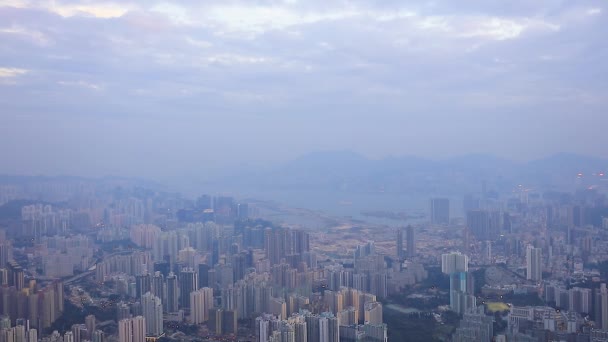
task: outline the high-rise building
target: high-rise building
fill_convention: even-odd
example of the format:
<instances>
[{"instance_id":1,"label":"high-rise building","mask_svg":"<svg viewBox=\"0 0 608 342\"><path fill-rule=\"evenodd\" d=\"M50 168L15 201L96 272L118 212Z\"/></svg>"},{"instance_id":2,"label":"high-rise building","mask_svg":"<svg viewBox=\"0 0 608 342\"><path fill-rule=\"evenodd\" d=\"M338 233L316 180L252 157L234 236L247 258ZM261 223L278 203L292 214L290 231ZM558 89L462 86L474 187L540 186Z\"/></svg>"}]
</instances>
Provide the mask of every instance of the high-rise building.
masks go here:
<instances>
[{"instance_id":1,"label":"high-rise building","mask_svg":"<svg viewBox=\"0 0 608 342\"><path fill-rule=\"evenodd\" d=\"M38 342L38 337L37 330L35 329L32 329L28 330L27 338L27 342Z\"/></svg>"},{"instance_id":2,"label":"high-rise building","mask_svg":"<svg viewBox=\"0 0 608 342\"><path fill-rule=\"evenodd\" d=\"M491 264L493 263L492 254L492 241L485 241L483 244L483 263L487 265Z\"/></svg>"},{"instance_id":3,"label":"high-rise building","mask_svg":"<svg viewBox=\"0 0 608 342\"><path fill-rule=\"evenodd\" d=\"M379 302L369 302L365 304L364 319L365 323L373 324L374 325L378 325L383 323L382 308L382 304Z\"/></svg>"},{"instance_id":4,"label":"high-rise building","mask_svg":"<svg viewBox=\"0 0 608 342\"><path fill-rule=\"evenodd\" d=\"M462 236L463 241L462 242L462 247L461 252L462 250L465 254L469 254L470 250L470 239L471 235L470 230L469 228L465 226L463 229Z\"/></svg>"},{"instance_id":5,"label":"high-rise building","mask_svg":"<svg viewBox=\"0 0 608 342\"><path fill-rule=\"evenodd\" d=\"M219 260L219 243L218 239L213 239L212 243L211 258L211 266L214 266L218 264Z\"/></svg>"},{"instance_id":6,"label":"high-rise building","mask_svg":"<svg viewBox=\"0 0 608 342\"><path fill-rule=\"evenodd\" d=\"M4 268L0 268L0 286L8 286L8 270Z\"/></svg>"},{"instance_id":7,"label":"high-rise building","mask_svg":"<svg viewBox=\"0 0 608 342\"><path fill-rule=\"evenodd\" d=\"M89 315L85 317L85 324L87 331L87 337L88 335L90 340L91 339L94 331L96 330L96 319L94 315Z\"/></svg>"},{"instance_id":8,"label":"high-rise building","mask_svg":"<svg viewBox=\"0 0 608 342\"><path fill-rule=\"evenodd\" d=\"M165 260L161 261L158 261L154 262L153 267L153 271L155 272L159 272L165 277L167 277L170 271L170 263L167 261L163 261Z\"/></svg>"},{"instance_id":9,"label":"high-rise building","mask_svg":"<svg viewBox=\"0 0 608 342\"><path fill-rule=\"evenodd\" d=\"M501 218L500 213L496 211L478 210L471 210L467 212L467 225L471 233L478 241L495 240L498 236L500 232L500 224Z\"/></svg>"},{"instance_id":10,"label":"high-rise building","mask_svg":"<svg viewBox=\"0 0 608 342\"><path fill-rule=\"evenodd\" d=\"M319 321L321 341L334 342L340 342L339 327L339 323L337 318L333 314L327 313L322 313Z\"/></svg>"},{"instance_id":11,"label":"high-rise building","mask_svg":"<svg viewBox=\"0 0 608 342\"><path fill-rule=\"evenodd\" d=\"M377 325L369 324L365 324L362 326L358 326L363 328L363 331L365 335L364 341L388 342L388 331L387 324L381 324ZM339 336L342 337L342 335Z\"/></svg>"},{"instance_id":12,"label":"high-rise building","mask_svg":"<svg viewBox=\"0 0 608 342\"><path fill-rule=\"evenodd\" d=\"M26 337L26 331L25 326L21 325L17 325L11 329L13 331L14 337L14 341L25 341Z\"/></svg>"},{"instance_id":13,"label":"high-rise building","mask_svg":"<svg viewBox=\"0 0 608 342\"><path fill-rule=\"evenodd\" d=\"M183 268L180 274L179 284L180 290L180 307L185 308L190 308L190 293L198 289L198 278L196 272L191 268Z\"/></svg>"},{"instance_id":14,"label":"high-rise building","mask_svg":"<svg viewBox=\"0 0 608 342\"><path fill-rule=\"evenodd\" d=\"M453 252L455 253L442 254L442 272L447 275L457 272L468 272L468 257L465 255L457 252Z\"/></svg>"},{"instance_id":15,"label":"high-rise building","mask_svg":"<svg viewBox=\"0 0 608 342\"><path fill-rule=\"evenodd\" d=\"M310 252L309 239L309 234L303 231L286 228L267 228L264 233L264 248L268 259L271 265L279 264L284 257L291 256L296 256L301 257L306 252Z\"/></svg>"},{"instance_id":16,"label":"high-rise building","mask_svg":"<svg viewBox=\"0 0 608 342\"><path fill-rule=\"evenodd\" d=\"M145 342L146 332L145 334L146 327L145 318L142 316L137 316L133 318L132 317L133 333L133 342Z\"/></svg>"},{"instance_id":17,"label":"high-rise building","mask_svg":"<svg viewBox=\"0 0 608 342\"><path fill-rule=\"evenodd\" d=\"M205 287L209 287L209 277L208 273L210 268L209 265L205 264L199 264L198 267L198 287L201 288Z\"/></svg>"},{"instance_id":18,"label":"high-rise building","mask_svg":"<svg viewBox=\"0 0 608 342\"><path fill-rule=\"evenodd\" d=\"M151 278L150 274L145 274L141 275L137 275L136 278L136 296L139 300L146 293L150 291L151 291Z\"/></svg>"},{"instance_id":19,"label":"high-rise building","mask_svg":"<svg viewBox=\"0 0 608 342\"><path fill-rule=\"evenodd\" d=\"M430 216L432 224L441 225L449 225L450 214L449 201L447 198L434 198L430 200Z\"/></svg>"},{"instance_id":20,"label":"high-rise building","mask_svg":"<svg viewBox=\"0 0 608 342\"><path fill-rule=\"evenodd\" d=\"M124 319L118 322L118 338L119 342L133 342L133 328L131 319Z\"/></svg>"},{"instance_id":21,"label":"high-rise building","mask_svg":"<svg viewBox=\"0 0 608 342\"><path fill-rule=\"evenodd\" d=\"M162 233L161 229L157 226L149 224L140 224L140 225L131 226L130 233L131 240L137 245L141 247L148 248L153 248L156 241Z\"/></svg>"},{"instance_id":22,"label":"high-rise building","mask_svg":"<svg viewBox=\"0 0 608 342\"><path fill-rule=\"evenodd\" d=\"M415 246L415 233L414 228L410 225L408 225L406 229L407 249L407 256L411 258L415 256L416 255Z\"/></svg>"},{"instance_id":23,"label":"high-rise building","mask_svg":"<svg viewBox=\"0 0 608 342\"><path fill-rule=\"evenodd\" d=\"M116 307L116 311L117 321L120 321L124 319L131 318L130 308L127 304L123 302L119 302Z\"/></svg>"},{"instance_id":24,"label":"high-rise building","mask_svg":"<svg viewBox=\"0 0 608 342\"><path fill-rule=\"evenodd\" d=\"M599 322L599 326L604 330L608 330L608 290L605 283L602 283L599 290L598 295L598 299L597 303L599 316L595 319Z\"/></svg>"},{"instance_id":25,"label":"high-rise building","mask_svg":"<svg viewBox=\"0 0 608 342\"><path fill-rule=\"evenodd\" d=\"M158 271L157 270L152 278L150 292L157 297L159 297L164 304L167 301L166 297L165 284L164 277L162 273Z\"/></svg>"},{"instance_id":26,"label":"high-rise building","mask_svg":"<svg viewBox=\"0 0 608 342\"><path fill-rule=\"evenodd\" d=\"M527 275L527 280L542 281L542 248L535 248L529 244L526 251Z\"/></svg>"},{"instance_id":27,"label":"high-rise building","mask_svg":"<svg viewBox=\"0 0 608 342\"><path fill-rule=\"evenodd\" d=\"M79 324L75 324L71 326L71 331L73 338L74 342L80 342L86 340L86 333L87 333L86 329L86 325Z\"/></svg>"},{"instance_id":28,"label":"high-rise building","mask_svg":"<svg viewBox=\"0 0 608 342\"><path fill-rule=\"evenodd\" d=\"M146 324L146 335L156 337L162 335L163 331L163 309L161 299L157 297L150 292L149 292L142 296L142 309Z\"/></svg>"},{"instance_id":29,"label":"high-rise building","mask_svg":"<svg viewBox=\"0 0 608 342\"><path fill-rule=\"evenodd\" d=\"M462 314L470 308L475 307L476 303L476 299L474 295L474 287L472 275L468 273L468 258L466 255L456 252L442 255L442 273L446 274L450 276L450 306L453 311Z\"/></svg>"},{"instance_id":30,"label":"high-rise building","mask_svg":"<svg viewBox=\"0 0 608 342\"><path fill-rule=\"evenodd\" d=\"M403 232L402 228L397 228L396 247L397 250L396 253L398 259L402 259L404 258L403 241Z\"/></svg>"},{"instance_id":31,"label":"high-rise building","mask_svg":"<svg viewBox=\"0 0 608 342\"><path fill-rule=\"evenodd\" d=\"M62 296L63 296L62 288L54 286L47 286L46 288L38 292L38 306L36 310L39 316L39 328L49 328L56 319L61 315L63 302ZM58 285L62 283L57 283Z\"/></svg>"},{"instance_id":32,"label":"high-rise building","mask_svg":"<svg viewBox=\"0 0 608 342\"><path fill-rule=\"evenodd\" d=\"M24 288L25 283L24 278L24 272L21 266L17 262L13 261L9 261L6 265L6 268L8 272L8 286L14 286L18 291Z\"/></svg>"},{"instance_id":33,"label":"high-rise building","mask_svg":"<svg viewBox=\"0 0 608 342\"><path fill-rule=\"evenodd\" d=\"M237 206L237 215L238 219L243 220L248 218L249 214L249 208L247 203L239 203Z\"/></svg>"},{"instance_id":34,"label":"high-rise building","mask_svg":"<svg viewBox=\"0 0 608 342\"><path fill-rule=\"evenodd\" d=\"M105 342L105 336L104 332L100 330L96 330L93 334L91 342Z\"/></svg>"},{"instance_id":35,"label":"high-rise building","mask_svg":"<svg viewBox=\"0 0 608 342\"><path fill-rule=\"evenodd\" d=\"M488 342L492 341L493 335L493 316L487 316L485 313L485 306L480 306L466 313L460 323L453 336L452 341L457 342L466 342L473 341Z\"/></svg>"},{"instance_id":36,"label":"high-rise building","mask_svg":"<svg viewBox=\"0 0 608 342\"><path fill-rule=\"evenodd\" d=\"M233 280L236 281L243 279L246 274L248 269L252 266L250 262L252 258L251 251L242 251L242 252L235 254L231 256L231 262L233 269Z\"/></svg>"},{"instance_id":37,"label":"high-rise building","mask_svg":"<svg viewBox=\"0 0 608 342\"><path fill-rule=\"evenodd\" d=\"M238 326L237 325L237 312L233 310L224 310L220 308L213 308L209 310L209 320L208 327L215 335L236 334Z\"/></svg>"},{"instance_id":38,"label":"high-rise building","mask_svg":"<svg viewBox=\"0 0 608 342\"><path fill-rule=\"evenodd\" d=\"M118 328L119 342L145 342L146 332L145 334L146 327L145 318L141 316L137 316L133 318L126 319L119 321Z\"/></svg>"},{"instance_id":39,"label":"high-rise building","mask_svg":"<svg viewBox=\"0 0 608 342\"><path fill-rule=\"evenodd\" d=\"M200 324L209 320L209 310L214 307L213 298L213 290L208 287L204 287L196 291L190 293L190 316L192 324Z\"/></svg>"},{"instance_id":40,"label":"high-rise building","mask_svg":"<svg viewBox=\"0 0 608 342\"><path fill-rule=\"evenodd\" d=\"M340 326L346 326L357 325L359 321L359 313L357 309L352 306L337 313L336 316L338 317Z\"/></svg>"},{"instance_id":41,"label":"high-rise building","mask_svg":"<svg viewBox=\"0 0 608 342\"><path fill-rule=\"evenodd\" d=\"M340 342L340 325L336 316L329 312L325 312L318 315L315 315L308 313L304 315L305 322L302 322L302 328L306 328L306 334L308 341Z\"/></svg>"},{"instance_id":42,"label":"high-rise building","mask_svg":"<svg viewBox=\"0 0 608 342\"><path fill-rule=\"evenodd\" d=\"M473 276L467 272L456 272L451 274L450 275L450 306L453 311L458 313L463 314L471 308L476 307L476 298L474 295L474 285Z\"/></svg>"},{"instance_id":43,"label":"high-rise building","mask_svg":"<svg viewBox=\"0 0 608 342\"><path fill-rule=\"evenodd\" d=\"M167 278L167 302L165 306L166 312L173 313L179 311L179 293L178 280L176 275L170 272Z\"/></svg>"},{"instance_id":44,"label":"high-rise building","mask_svg":"<svg viewBox=\"0 0 608 342\"><path fill-rule=\"evenodd\" d=\"M6 264L13 259L12 254L12 245L10 240L6 240L4 241L0 241L0 268L4 268L8 265Z\"/></svg>"}]
</instances>

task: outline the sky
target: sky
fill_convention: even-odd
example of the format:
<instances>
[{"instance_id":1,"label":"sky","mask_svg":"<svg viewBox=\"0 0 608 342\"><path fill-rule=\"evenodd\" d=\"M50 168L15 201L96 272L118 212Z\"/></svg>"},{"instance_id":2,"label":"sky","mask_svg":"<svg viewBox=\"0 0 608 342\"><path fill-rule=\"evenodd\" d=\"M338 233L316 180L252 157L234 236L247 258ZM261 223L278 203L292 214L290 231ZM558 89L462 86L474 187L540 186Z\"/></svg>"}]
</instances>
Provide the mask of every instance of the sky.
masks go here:
<instances>
[{"instance_id":1,"label":"sky","mask_svg":"<svg viewBox=\"0 0 608 342\"><path fill-rule=\"evenodd\" d=\"M217 1L93 0L56 1L0 0L0 168L0 173L20 174L125 175L164 179L221 173L227 169L281 163L312 151L351 150L372 158L407 155L443 158L471 153L487 153L516 160L528 160L560 152L572 152L608 158L608 39L608 5L605 1L517 0L408 1L378 0L225 0Z\"/></svg>"}]
</instances>

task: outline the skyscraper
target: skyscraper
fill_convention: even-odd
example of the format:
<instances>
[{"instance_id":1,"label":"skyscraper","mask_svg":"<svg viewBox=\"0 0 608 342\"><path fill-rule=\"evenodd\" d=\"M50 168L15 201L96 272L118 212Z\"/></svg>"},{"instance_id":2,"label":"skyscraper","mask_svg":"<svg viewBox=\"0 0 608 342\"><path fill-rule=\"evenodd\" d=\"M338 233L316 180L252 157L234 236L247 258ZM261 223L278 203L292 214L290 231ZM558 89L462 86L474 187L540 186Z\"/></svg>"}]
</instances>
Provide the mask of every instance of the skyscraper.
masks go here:
<instances>
[{"instance_id":1,"label":"skyscraper","mask_svg":"<svg viewBox=\"0 0 608 342\"><path fill-rule=\"evenodd\" d=\"M466 342L473 341L488 342L492 341L493 333L493 317L485 315L485 306L481 306L469 312L465 313L463 318L460 322L460 326L455 331L452 341L457 342Z\"/></svg>"},{"instance_id":2,"label":"skyscraper","mask_svg":"<svg viewBox=\"0 0 608 342\"><path fill-rule=\"evenodd\" d=\"M237 323L237 312L234 310L224 310L220 308L211 308L209 311L209 321L208 326L210 330L216 335L232 334L236 334L238 326Z\"/></svg>"},{"instance_id":3,"label":"skyscraper","mask_svg":"<svg viewBox=\"0 0 608 342\"><path fill-rule=\"evenodd\" d=\"M92 340L90 341L95 342L105 342L105 336L104 332L100 330L97 330L93 332Z\"/></svg>"},{"instance_id":4,"label":"skyscraper","mask_svg":"<svg viewBox=\"0 0 608 342\"><path fill-rule=\"evenodd\" d=\"M28 332L28 337L27 342L36 342L38 341L38 337L37 330L35 329L30 329Z\"/></svg>"},{"instance_id":5,"label":"skyscraper","mask_svg":"<svg viewBox=\"0 0 608 342\"><path fill-rule=\"evenodd\" d=\"M271 265L279 264L284 257L289 256L301 256L306 252L310 251L309 240L309 234L303 231L286 228L267 228L264 233L264 248Z\"/></svg>"},{"instance_id":6,"label":"skyscraper","mask_svg":"<svg viewBox=\"0 0 608 342\"><path fill-rule=\"evenodd\" d=\"M145 317L146 325L146 335L156 337L162 335L163 331L163 311L161 299L157 297L150 292L148 292L142 296L142 306L143 316Z\"/></svg>"},{"instance_id":7,"label":"skyscraper","mask_svg":"<svg viewBox=\"0 0 608 342\"><path fill-rule=\"evenodd\" d=\"M495 240L498 236L500 232L500 213L495 211L479 210L472 210L467 212L467 225L469 228L471 234L476 237L476 239L480 241L489 240Z\"/></svg>"},{"instance_id":8,"label":"skyscraper","mask_svg":"<svg viewBox=\"0 0 608 342\"><path fill-rule=\"evenodd\" d=\"M374 325L378 325L383 323L382 308L382 304L379 302L369 302L364 305L364 321Z\"/></svg>"},{"instance_id":9,"label":"skyscraper","mask_svg":"<svg viewBox=\"0 0 608 342\"><path fill-rule=\"evenodd\" d=\"M133 330L132 323L131 319L124 319L118 322L118 328L119 342L133 342Z\"/></svg>"},{"instance_id":10,"label":"skyscraper","mask_svg":"<svg viewBox=\"0 0 608 342\"><path fill-rule=\"evenodd\" d=\"M209 277L208 272L210 268L209 265L205 264L199 264L198 267L198 287L200 288L209 286Z\"/></svg>"},{"instance_id":11,"label":"skyscraper","mask_svg":"<svg viewBox=\"0 0 608 342\"><path fill-rule=\"evenodd\" d=\"M605 283L602 283L599 290L598 295L598 302L597 300L598 305L599 317L596 317L596 319L599 323L599 326L604 330L608 330L608 290Z\"/></svg>"},{"instance_id":12,"label":"skyscraper","mask_svg":"<svg viewBox=\"0 0 608 342\"><path fill-rule=\"evenodd\" d=\"M12 244L10 240L6 240L4 241L0 241L0 268L5 268L7 263L12 260Z\"/></svg>"},{"instance_id":13,"label":"skyscraper","mask_svg":"<svg viewBox=\"0 0 608 342\"><path fill-rule=\"evenodd\" d=\"M119 321L118 328L119 342L145 342L145 328L146 330L145 318L141 316L137 316L137 317L126 319Z\"/></svg>"},{"instance_id":14,"label":"skyscraper","mask_svg":"<svg viewBox=\"0 0 608 342\"><path fill-rule=\"evenodd\" d=\"M123 302L119 302L116 307L116 311L117 321L120 321L124 319L131 318L130 308L127 304Z\"/></svg>"},{"instance_id":15,"label":"skyscraper","mask_svg":"<svg viewBox=\"0 0 608 342\"><path fill-rule=\"evenodd\" d=\"M160 298L163 303L167 302L166 301L166 297L165 286L164 277L162 273L158 271L157 270L152 278L152 280L150 292L157 297Z\"/></svg>"},{"instance_id":16,"label":"skyscraper","mask_svg":"<svg viewBox=\"0 0 608 342\"><path fill-rule=\"evenodd\" d=\"M24 272L21 266L17 262L13 261L9 261L6 265L8 272L8 286L14 286L18 290L22 290L25 284L24 277Z\"/></svg>"},{"instance_id":17,"label":"skyscraper","mask_svg":"<svg viewBox=\"0 0 608 342\"><path fill-rule=\"evenodd\" d=\"M176 275L170 272L167 278L167 302L165 306L165 311L171 313L179 311L179 293L178 280Z\"/></svg>"},{"instance_id":18,"label":"skyscraper","mask_svg":"<svg viewBox=\"0 0 608 342\"><path fill-rule=\"evenodd\" d=\"M137 275L136 278L136 297L140 300L143 295L151 290L151 276L148 274L144 274L142 275Z\"/></svg>"},{"instance_id":19,"label":"skyscraper","mask_svg":"<svg viewBox=\"0 0 608 342\"><path fill-rule=\"evenodd\" d=\"M447 274L451 274L457 272L468 272L468 258L466 255L456 252L454 253L442 254L442 260L441 264L442 268L442 273Z\"/></svg>"},{"instance_id":20,"label":"skyscraper","mask_svg":"<svg viewBox=\"0 0 608 342\"><path fill-rule=\"evenodd\" d=\"M442 254L442 273L446 274L450 276L450 306L453 311L461 314L465 312L476 305L476 299L474 296L474 287L472 275L468 273L468 257L460 253L456 252L454 253Z\"/></svg>"},{"instance_id":21,"label":"skyscraper","mask_svg":"<svg viewBox=\"0 0 608 342\"><path fill-rule=\"evenodd\" d=\"M527 273L527 279L530 280L538 281L542 280L542 248L535 248L529 244L526 251Z\"/></svg>"},{"instance_id":22,"label":"skyscraper","mask_svg":"<svg viewBox=\"0 0 608 342\"><path fill-rule=\"evenodd\" d=\"M449 200L446 198L434 198L430 200L430 216L432 224L441 225L449 225L449 213L450 215Z\"/></svg>"},{"instance_id":23,"label":"skyscraper","mask_svg":"<svg viewBox=\"0 0 608 342\"><path fill-rule=\"evenodd\" d=\"M414 228L410 225L408 225L406 229L407 249L407 256L411 258L415 256L416 255L415 246L415 235Z\"/></svg>"},{"instance_id":24,"label":"skyscraper","mask_svg":"<svg viewBox=\"0 0 608 342\"><path fill-rule=\"evenodd\" d=\"M483 244L483 263L487 265L492 264L492 242L490 241L485 241Z\"/></svg>"},{"instance_id":25,"label":"skyscraper","mask_svg":"<svg viewBox=\"0 0 608 342\"><path fill-rule=\"evenodd\" d=\"M248 218L249 214L249 208L247 203L239 203L237 206L237 215L238 219L243 220Z\"/></svg>"},{"instance_id":26,"label":"skyscraper","mask_svg":"<svg viewBox=\"0 0 608 342\"><path fill-rule=\"evenodd\" d=\"M403 232L402 228L397 228L397 232L396 249L397 249L396 254L398 259L403 259L404 255L403 244Z\"/></svg>"},{"instance_id":27,"label":"skyscraper","mask_svg":"<svg viewBox=\"0 0 608 342\"><path fill-rule=\"evenodd\" d=\"M94 331L96 330L96 319L94 315L89 315L85 317L85 323L87 331L87 335L89 336L89 339L91 339Z\"/></svg>"},{"instance_id":28,"label":"skyscraper","mask_svg":"<svg viewBox=\"0 0 608 342\"><path fill-rule=\"evenodd\" d=\"M219 261L219 241L216 239L214 239L212 243L211 263L211 266L215 266Z\"/></svg>"},{"instance_id":29,"label":"skyscraper","mask_svg":"<svg viewBox=\"0 0 608 342\"><path fill-rule=\"evenodd\" d=\"M190 293L190 312L191 322L194 324L200 324L209 320L209 311L213 306L213 290L208 287L204 287L196 291Z\"/></svg>"},{"instance_id":30,"label":"skyscraper","mask_svg":"<svg viewBox=\"0 0 608 342\"><path fill-rule=\"evenodd\" d=\"M169 262L162 260L164 261L158 261L154 262L153 268L154 272L160 272L164 277L168 276L170 270L170 266Z\"/></svg>"},{"instance_id":31,"label":"skyscraper","mask_svg":"<svg viewBox=\"0 0 608 342\"><path fill-rule=\"evenodd\" d=\"M450 306L452 310L460 314L464 314L467 310L476 306L476 298L474 295L474 283L473 276L467 272L455 272L450 274Z\"/></svg>"},{"instance_id":32,"label":"skyscraper","mask_svg":"<svg viewBox=\"0 0 608 342\"><path fill-rule=\"evenodd\" d=\"M198 289L198 279L194 269L190 268L184 268L180 273L179 287L180 289L180 307L185 308L190 308L190 293Z\"/></svg>"}]
</instances>

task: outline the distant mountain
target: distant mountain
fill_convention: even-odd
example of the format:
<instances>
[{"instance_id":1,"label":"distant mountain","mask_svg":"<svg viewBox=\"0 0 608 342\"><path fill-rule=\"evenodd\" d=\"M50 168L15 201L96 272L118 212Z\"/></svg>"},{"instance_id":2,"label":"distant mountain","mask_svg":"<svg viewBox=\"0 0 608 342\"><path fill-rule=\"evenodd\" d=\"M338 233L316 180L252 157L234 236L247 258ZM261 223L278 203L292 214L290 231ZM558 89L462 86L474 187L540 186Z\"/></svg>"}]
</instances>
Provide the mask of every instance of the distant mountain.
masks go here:
<instances>
[{"instance_id":1,"label":"distant mountain","mask_svg":"<svg viewBox=\"0 0 608 342\"><path fill-rule=\"evenodd\" d=\"M579 172L592 173L608 170L608 160L572 154L562 153L525 163L513 161L490 155L473 154L442 160L433 160L410 156L392 157L379 160L372 160L351 151L331 151L310 153L266 171L245 171L224 181L236 185L272 189L318 189L363 192L386 192L458 194L479 191L483 180L496 191L509 191L519 184L529 184L547 189L551 189L572 183Z\"/></svg>"},{"instance_id":2,"label":"distant mountain","mask_svg":"<svg viewBox=\"0 0 608 342\"><path fill-rule=\"evenodd\" d=\"M545 158L532 161L526 164L529 169L547 172L554 172L557 170L571 174L575 174L579 173L588 174L607 171L608 164L608 160L599 158L569 153L559 153Z\"/></svg>"},{"instance_id":3,"label":"distant mountain","mask_svg":"<svg viewBox=\"0 0 608 342\"><path fill-rule=\"evenodd\" d=\"M102 184L115 184L120 185L122 184L139 187L143 187L153 189L165 189L166 186L158 182L150 180L137 178L114 176L106 176L99 178L90 178L77 176L63 175L53 176L37 175L33 176L15 175L4 175L0 174L0 184L29 184L34 183L57 182L69 183L88 182Z\"/></svg>"}]
</instances>

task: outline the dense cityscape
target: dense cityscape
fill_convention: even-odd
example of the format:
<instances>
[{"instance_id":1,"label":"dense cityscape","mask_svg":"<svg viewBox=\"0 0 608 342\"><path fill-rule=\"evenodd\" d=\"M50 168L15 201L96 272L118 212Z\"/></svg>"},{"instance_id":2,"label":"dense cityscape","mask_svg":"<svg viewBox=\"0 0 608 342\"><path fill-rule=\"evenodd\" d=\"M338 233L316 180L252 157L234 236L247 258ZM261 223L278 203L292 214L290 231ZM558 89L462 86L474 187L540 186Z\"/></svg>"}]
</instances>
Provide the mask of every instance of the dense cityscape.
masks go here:
<instances>
[{"instance_id":1,"label":"dense cityscape","mask_svg":"<svg viewBox=\"0 0 608 342\"><path fill-rule=\"evenodd\" d=\"M144 188L124 180L45 179L27 178L11 183L7 179L0 188L1 239L1 341L255 341L266 342L427 340L448 341L606 341L608 334L608 238L608 203L603 172L587 177L573 175L574 192L538 192L519 186L503 198L483 183L480 192L467 194L460 203L437 197L428 199L428 211L410 223L374 224L347 217L337 218L325 229L314 229L288 220L276 221L276 212L290 210L268 202L220 195L204 195L189 200L179 194ZM461 205L464 215L452 217L453 207ZM294 215L315 216L315 211L294 211Z\"/></svg>"},{"instance_id":2,"label":"dense cityscape","mask_svg":"<svg viewBox=\"0 0 608 342\"><path fill-rule=\"evenodd\" d=\"M407 0L0 0L0 342L608 342L608 19L606 0Z\"/></svg>"}]
</instances>

